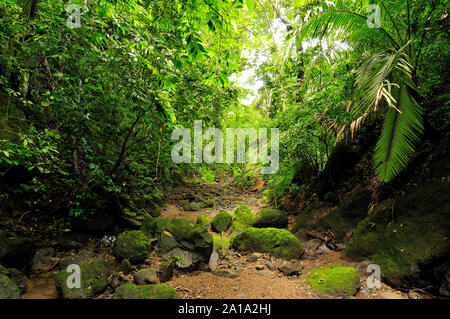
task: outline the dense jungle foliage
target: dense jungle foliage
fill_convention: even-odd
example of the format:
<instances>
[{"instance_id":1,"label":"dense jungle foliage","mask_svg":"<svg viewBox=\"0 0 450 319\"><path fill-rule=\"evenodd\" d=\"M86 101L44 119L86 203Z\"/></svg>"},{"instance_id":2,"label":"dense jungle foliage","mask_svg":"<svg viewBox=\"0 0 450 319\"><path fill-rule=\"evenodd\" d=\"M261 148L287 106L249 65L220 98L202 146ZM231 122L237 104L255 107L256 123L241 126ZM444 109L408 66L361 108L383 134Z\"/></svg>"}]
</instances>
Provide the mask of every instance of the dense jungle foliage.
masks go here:
<instances>
[{"instance_id":1,"label":"dense jungle foliage","mask_svg":"<svg viewBox=\"0 0 450 319\"><path fill-rule=\"evenodd\" d=\"M264 193L268 202L280 206L283 195L296 194L324 172L333 149L342 142L365 144L362 153L370 153L367 175L375 172L382 182L391 182L404 172L418 147L448 134L449 92L449 6L447 0L322 1L306 0L100 0L70 1L76 8L68 9L69 1L49 0L0 0L0 207L6 211L18 210L32 214L75 218L103 211L156 207L166 193L189 176L201 181L213 181L219 172L232 173L236 183L244 188L252 186L258 176L257 164L175 165L171 158L171 132L176 127L193 128L194 120L203 120L203 127L275 127L280 129L280 168L277 174L264 176L268 186ZM80 27L71 27L77 7L81 16Z\"/></svg>"}]
</instances>

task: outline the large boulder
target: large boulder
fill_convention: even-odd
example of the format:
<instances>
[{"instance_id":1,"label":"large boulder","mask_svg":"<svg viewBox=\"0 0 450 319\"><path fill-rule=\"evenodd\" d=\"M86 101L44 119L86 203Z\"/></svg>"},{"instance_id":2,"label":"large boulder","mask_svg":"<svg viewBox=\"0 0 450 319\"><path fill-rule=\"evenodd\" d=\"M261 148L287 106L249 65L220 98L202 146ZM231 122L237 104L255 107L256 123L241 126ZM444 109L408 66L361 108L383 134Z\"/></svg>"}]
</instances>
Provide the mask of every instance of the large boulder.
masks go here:
<instances>
[{"instance_id":1,"label":"large boulder","mask_svg":"<svg viewBox=\"0 0 450 319\"><path fill-rule=\"evenodd\" d=\"M282 211L276 209L264 208L258 213L252 227L263 228L270 227L279 228L283 228L287 227L288 223L288 218L286 213Z\"/></svg>"},{"instance_id":2,"label":"large boulder","mask_svg":"<svg viewBox=\"0 0 450 319\"><path fill-rule=\"evenodd\" d=\"M145 259L148 258L152 249L152 241L142 231L138 230L132 231L127 231L121 234L117 239L114 244L114 251L113 249L114 256L120 260L127 259L133 264L143 263Z\"/></svg>"},{"instance_id":3,"label":"large boulder","mask_svg":"<svg viewBox=\"0 0 450 319\"><path fill-rule=\"evenodd\" d=\"M228 229L228 228L231 223L232 219L232 215L226 211L224 210L222 211L221 211L215 216L211 222L211 226L214 231L220 233L221 233Z\"/></svg>"},{"instance_id":4,"label":"large boulder","mask_svg":"<svg viewBox=\"0 0 450 319\"><path fill-rule=\"evenodd\" d=\"M35 253L36 249L35 243L32 239L21 237L13 235L0 235L0 263L5 267L9 267L18 269L24 272L28 271L30 267L32 259Z\"/></svg>"},{"instance_id":5,"label":"large boulder","mask_svg":"<svg viewBox=\"0 0 450 319\"><path fill-rule=\"evenodd\" d=\"M231 227L231 233L234 234L238 233L249 227L253 224L255 217L255 216L248 206L240 206L235 209L234 214L234 215Z\"/></svg>"},{"instance_id":6,"label":"large boulder","mask_svg":"<svg viewBox=\"0 0 450 319\"><path fill-rule=\"evenodd\" d=\"M134 275L134 281L137 285L156 284L160 284L159 279L156 270L152 269L144 269L137 271Z\"/></svg>"},{"instance_id":7,"label":"large boulder","mask_svg":"<svg viewBox=\"0 0 450 319\"><path fill-rule=\"evenodd\" d=\"M303 249L300 242L292 233L285 229L269 228L262 228L262 229L251 227L232 238L232 247L238 251L243 251L269 253L273 256L288 260L293 259L298 259L303 253Z\"/></svg>"},{"instance_id":8,"label":"large boulder","mask_svg":"<svg viewBox=\"0 0 450 319\"><path fill-rule=\"evenodd\" d=\"M5 275L4 274L0 274L0 299L20 299L21 297L20 289L17 286L12 280Z\"/></svg>"},{"instance_id":9,"label":"large boulder","mask_svg":"<svg viewBox=\"0 0 450 319\"><path fill-rule=\"evenodd\" d=\"M160 284L139 286L132 284L124 284L116 289L113 296L113 299L177 299L178 297L176 292L173 287L166 284Z\"/></svg>"},{"instance_id":10,"label":"large boulder","mask_svg":"<svg viewBox=\"0 0 450 319\"><path fill-rule=\"evenodd\" d=\"M148 218L144 220L141 230L148 236L157 240L158 250L164 254L168 254L168 257L174 257L181 253L186 258L186 262L192 259L195 267L202 261L207 263L213 250L213 240L211 234L209 234L206 228L202 226L186 220L173 218L165 218L160 217L156 218ZM189 270L193 267L182 267Z\"/></svg>"},{"instance_id":11,"label":"large boulder","mask_svg":"<svg viewBox=\"0 0 450 319\"><path fill-rule=\"evenodd\" d=\"M113 272L114 267L114 263L112 260L101 258L97 258L80 265L81 276L80 280L81 288L69 288L67 284L67 278L75 273L70 273L65 269L59 272L55 277L55 284L59 295L66 299L87 299L95 297L105 291L108 286L108 279Z\"/></svg>"},{"instance_id":12,"label":"large boulder","mask_svg":"<svg viewBox=\"0 0 450 319\"><path fill-rule=\"evenodd\" d=\"M324 266L317 269L310 273L307 278L307 282L318 295L325 298L343 298L352 296L356 293L360 286L360 278L355 268L353 267L343 267L339 265L330 265L328 266Z\"/></svg>"},{"instance_id":13,"label":"large boulder","mask_svg":"<svg viewBox=\"0 0 450 319\"><path fill-rule=\"evenodd\" d=\"M403 195L398 197L395 203L391 201L384 201L377 205L371 214L359 223L347 248L343 251L344 255L353 259L360 259L367 257L380 266L382 278L390 285L405 288L434 286L437 291L445 276L446 271L450 268L449 258L450 254L450 195L450 183L439 179L421 183L410 187Z\"/></svg>"}]
</instances>

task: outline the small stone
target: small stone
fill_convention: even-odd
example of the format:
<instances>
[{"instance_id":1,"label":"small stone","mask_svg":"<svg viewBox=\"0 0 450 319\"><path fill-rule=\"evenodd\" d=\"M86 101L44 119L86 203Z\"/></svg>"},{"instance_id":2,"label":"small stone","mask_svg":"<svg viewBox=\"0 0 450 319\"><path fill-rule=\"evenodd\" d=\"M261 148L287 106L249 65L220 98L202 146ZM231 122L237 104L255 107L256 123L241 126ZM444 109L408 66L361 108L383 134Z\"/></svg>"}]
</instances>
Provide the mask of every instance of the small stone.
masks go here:
<instances>
[{"instance_id":1,"label":"small stone","mask_svg":"<svg viewBox=\"0 0 450 319\"><path fill-rule=\"evenodd\" d=\"M265 268L264 265L259 264L255 266L255 269L258 270L263 270Z\"/></svg>"},{"instance_id":2,"label":"small stone","mask_svg":"<svg viewBox=\"0 0 450 319\"><path fill-rule=\"evenodd\" d=\"M240 292L235 296L240 297L247 298L250 296L244 292Z\"/></svg>"},{"instance_id":3,"label":"small stone","mask_svg":"<svg viewBox=\"0 0 450 319\"><path fill-rule=\"evenodd\" d=\"M271 275L270 274L268 271L264 270L258 270L255 272L259 275L267 277Z\"/></svg>"},{"instance_id":4,"label":"small stone","mask_svg":"<svg viewBox=\"0 0 450 319\"><path fill-rule=\"evenodd\" d=\"M285 274L287 276L298 275L301 271L303 267L302 266L300 262L296 261L286 261L282 262L279 268L279 270Z\"/></svg>"},{"instance_id":5,"label":"small stone","mask_svg":"<svg viewBox=\"0 0 450 319\"><path fill-rule=\"evenodd\" d=\"M217 276L225 277L230 278L236 278L238 277L237 273L231 270L217 269L212 272L212 273Z\"/></svg>"},{"instance_id":6,"label":"small stone","mask_svg":"<svg viewBox=\"0 0 450 319\"><path fill-rule=\"evenodd\" d=\"M256 262L258 259L262 257L262 254L260 253L255 253L251 254L247 259L247 262L252 263L252 262Z\"/></svg>"},{"instance_id":7,"label":"small stone","mask_svg":"<svg viewBox=\"0 0 450 319\"><path fill-rule=\"evenodd\" d=\"M145 269L139 271L134 274L134 282L138 285L154 284L158 284L160 283L156 270L152 269Z\"/></svg>"},{"instance_id":8,"label":"small stone","mask_svg":"<svg viewBox=\"0 0 450 319\"><path fill-rule=\"evenodd\" d=\"M411 290L408 293L408 298L411 299L422 299L420 295L416 292Z\"/></svg>"},{"instance_id":9,"label":"small stone","mask_svg":"<svg viewBox=\"0 0 450 319\"><path fill-rule=\"evenodd\" d=\"M269 270L273 270L272 271L277 269L277 268L275 264L271 262L268 262L267 261L266 266Z\"/></svg>"}]
</instances>

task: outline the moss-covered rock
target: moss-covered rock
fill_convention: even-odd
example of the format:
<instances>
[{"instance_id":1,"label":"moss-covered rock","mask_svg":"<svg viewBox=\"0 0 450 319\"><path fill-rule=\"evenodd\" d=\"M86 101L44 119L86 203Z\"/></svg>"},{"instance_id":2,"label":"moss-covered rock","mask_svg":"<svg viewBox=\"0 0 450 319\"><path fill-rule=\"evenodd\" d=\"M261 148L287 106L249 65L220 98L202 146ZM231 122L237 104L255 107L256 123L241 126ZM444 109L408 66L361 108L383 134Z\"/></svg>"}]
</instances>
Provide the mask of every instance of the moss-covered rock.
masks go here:
<instances>
[{"instance_id":1,"label":"moss-covered rock","mask_svg":"<svg viewBox=\"0 0 450 319\"><path fill-rule=\"evenodd\" d=\"M176 292L173 287L166 284L162 284L148 285L139 286L132 284L124 284L116 289L112 298L115 299L177 299L178 297Z\"/></svg>"},{"instance_id":2,"label":"moss-covered rock","mask_svg":"<svg viewBox=\"0 0 450 319\"><path fill-rule=\"evenodd\" d=\"M253 224L255 217L255 216L248 206L240 206L235 209L231 227L231 234L235 234L242 231Z\"/></svg>"},{"instance_id":3,"label":"moss-covered rock","mask_svg":"<svg viewBox=\"0 0 450 319\"><path fill-rule=\"evenodd\" d=\"M186 200L183 200L179 202L183 209L183 210L188 211L199 211L204 208L205 208L205 204L202 202L190 202Z\"/></svg>"},{"instance_id":4,"label":"moss-covered rock","mask_svg":"<svg viewBox=\"0 0 450 319\"><path fill-rule=\"evenodd\" d=\"M213 250L213 239L205 227L183 219L171 218L149 218L144 221L141 230L148 236L152 238L156 238L158 243L158 248L164 253L165 253L177 247L189 251L194 251L198 253L208 260Z\"/></svg>"},{"instance_id":5,"label":"moss-covered rock","mask_svg":"<svg viewBox=\"0 0 450 319\"><path fill-rule=\"evenodd\" d=\"M115 257L121 260L126 258L133 264L141 263L149 256L152 249L152 242L143 232L139 230L133 231L128 231L121 234L117 239L114 244L114 248L113 252Z\"/></svg>"},{"instance_id":6,"label":"moss-covered rock","mask_svg":"<svg viewBox=\"0 0 450 319\"><path fill-rule=\"evenodd\" d=\"M360 278L355 268L351 267L343 267L339 265L331 265L329 266L324 266L317 269L308 275L307 282L312 288L312 289L322 297L335 297L344 298L355 294L360 286Z\"/></svg>"},{"instance_id":7,"label":"moss-covered rock","mask_svg":"<svg viewBox=\"0 0 450 319\"><path fill-rule=\"evenodd\" d=\"M377 205L368 217L362 220L357 226L352 237L343 252L343 256L356 260L360 260L371 257L377 250L383 237L387 224L391 221L393 201L391 200L385 200Z\"/></svg>"},{"instance_id":8,"label":"moss-covered rock","mask_svg":"<svg viewBox=\"0 0 450 319\"><path fill-rule=\"evenodd\" d=\"M17 286L12 280L5 275L4 274L0 274L0 299L20 299L21 297L20 289Z\"/></svg>"},{"instance_id":9,"label":"moss-covered rock","mask_svg":"<svg viewBox=\"0 0 450 319\"><path fill-rule=\"evenodd\" d=\"M224 210L222 210L215 216L211 222L211 226L213 230L219 233L220 233L228 229L228 228L231 223L232 219L232 215L228 212Z\"/></svg>"},{"instance_id":10,"label":"moss-covered rock","mask_svg":"<svg viewBox=\"0 0 450 319\"><path fill-rule=\"evenodd\" d=\"M262 228L262 229L251 227L232 238L232 247L239 251L259 252L268 253L276 257L282 258L287 260L299 258L303 253L303 249L299 240L291 233L285 229L269 228Z\"/></svg>"},{"instance_id":11,"label":"moss-covered rock","mask_svg":"<svg viewBox=\"0 0 450 319\"><path fill-rule=\"evenodd\" d=\"M214 246L217 250L225 249L227 250L231 247L230 246L231 239L227 237L217 236L213 236L213 240Z\"/></svg>"},{"instance_id":12,"label":"moss-covered rock","mask_svg":"<svg viewBox=\"0 0 450 319\"><path fill-rule=\"evenodd\" d=\"M450 195L450 183L442 180L432 180L412 187L406 191L404 195L398 197L395 204L389 208L390 202L382 202L375 208L374 212L359 224L351 241L344 254L355 259L367 256L380 266L382 278L388 283L396 287L438 286L443 279L450 254Z\"/></svg>"},{"instance_id":13,"label":"moss-covered rock","mask_svg":"<svg viewBox=\"0 0 450 319\"><path fill-rule=\"evenodd\" d=\"M204 215L198 215L196 223L199 225L201 225L205 227L205 228L209 228L211 223L211 221Z\"/></svg>"},{"instance_id":14,"label":"moss-covered rock","mask_svg":"<svg viewBox=\"0 0 450 319\"><path fill-rule=\"evenodd\" d=\"M282 211L276 209L264 208L257 215L252 227L263 228L270 227L279 228L283 228L287 227L288 223L288 218L286 213Z\"/></svg>"},{"instance_id":15,"label":"moss-covered rock","mask_svg":"<svg viewBox=\"0 0 450 319\"><path fill-rule=\"evenodd\" d=\"M55 277L55 284L59 295L64 298L69 299L85 299L92 298L104 292L108 285L108 277L113 273L114 263L112 260L101 258L97 258L80 265L81 278L80 282L81 286L80 288L68 288L67 281L68 277L74 273L68 273L65 269L59 272Z\"/></svg>"}]
</instances>

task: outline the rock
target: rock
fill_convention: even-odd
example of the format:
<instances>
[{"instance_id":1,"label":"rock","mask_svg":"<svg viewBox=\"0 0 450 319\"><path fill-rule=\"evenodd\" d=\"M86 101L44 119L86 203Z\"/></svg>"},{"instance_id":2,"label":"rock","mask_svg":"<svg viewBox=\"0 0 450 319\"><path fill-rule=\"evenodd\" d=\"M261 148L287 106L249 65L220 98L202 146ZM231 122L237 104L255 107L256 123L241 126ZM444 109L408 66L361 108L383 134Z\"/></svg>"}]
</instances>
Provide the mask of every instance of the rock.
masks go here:
<instances>
[{"instance_id":1,"label":"rock","mask_svg":"<svg viewBox=\"0 0 450 319\"><path fill-rule=\"evenodd\" d=\"M255 269L258 270L263 270L265 268L264 265L260 264L256 264L258 265L255 265Z\"/></svg>"},{"instance_id":2,"label":"rock","mask_svg":"<svg viewBox=\"0 0 450 319\"><path fill-rule=\"evenodd\" d=\"M127 231L123 233L119 236L115 242L114 247L113 253L115 257L121 260L125 258L129 260L131 264L136 264L144 262L147 257L149 257L150 253L152 249L152 242L142 231L137 230L133 231Z\"/></svg>"},{"instance_id":3,"label":"rock","mask_svg":"<svg viewBox=\"0 0 450 319\"><path fill-rule=\"evenodd\" d=\"M254 253L252 253L249 257L248 255L247 262L251 263L254 262L255 262L260 258L262 257L262 254L257 252Z\"/></svg>"},{"instance_id":4,"label":"rock","mask_svg":"<svg viewBox=\"0 0 450 319\"><path fill-rule=\"evenodd\" d=\"M277 269L277 267L273 262L269 261L267 263L266 261L266 266L268 269L273 271Z\"/></svg>"},{"instance_id":5,"label":"rock","mask_svg":"<svg viewBox=\"0 0 450 319\"><path fill-rule=\"evenodd\" d=\"M65 251L74 250L78 250L82 248L83 247L82 243L79 242L73 239L72 238L71 234L68 235L64 233L59 235L55 238L56 242L54 245L54 247L60 250Z\"/></svg>"},{"instance_id":6,"label":"rock","mask_svg":"<svg viewBox=\"0 0 450 319\"><path fill-rule=\"evenodd\" d=\"M179 202L183 209L183 210L188 211L199 211L206 206L201 202L190 202L186 200L183 200Z\"/></svg>"},{"instance_id":7,"label":"rock","mask_svg":"<svg viewBox=\"0 0 450 319\"><path fill-rule=\"evenodd\" d=\"M0 237L0 263L5 267L9 268L9 267L18 269L25 272L30 268L32 259L35 254L36 250L35 244L33 240L28 238L21 237L15 236L8 236L4 235Z\"/></svg>"},{"instance_id":8,"label":"rock","mask_svg":"<svg viewBox=\"0 0 450 319\"><path fill-rule=\"evenodd\" d=\"M264 270L257 270L256 272L257 274L262 276L269 277L270 275L270 273L268 271Z\"/></svg>"},{"instance_id":9,"label":"rock","mask_svg":"<svg viewBox=\"0 0 450 319\"><path fill-rule=\"evenodd\" d=\"M300 273L303 268L303 267L299 261L283 261L280 266L279 269L284 275L289 276L296 275L300 274Z\"/></svg>"},{"instance_id":10,"label":"rock","mask_svg":"<svg viewBox=\"0 0 450 319\"><path fill-rule=\"evenodd\" d=\"M134 283L138 285L154 284L158 284L160 283L156 270L152 269L142 269L144 270L140 270L134 274Z\"/></svg>"},{"instance_id":11,"label":"rock","mask_svg":"<svg viewBox=\"0 0 450 319\"><path fill-rule=\"evenodd\" d=\"M114 290L118 287L124 284L129 283L129 282L125 276L121 274L114 274L112 278L110 283L110 287L114 289Z\"/></svg>"},{"instance_id":12,"label":"rock","mask_svg":"<svg viewBox=\"0 0 450 319\"><path fill-rule=\"evenodd\" d=\"M230 246L230 238L226 237L217 236L213 236L213 240L214 248L218 250L228 250Z\"/></svg>"},{"instance_id":13,"label":"rock","mask_svg":"<svg viewBox=\"0 0 450 319\"><path fill-rule=\"evenodd\" d=\"M441 284L443 269L448 268L448 257L450 253L450 241L444 239L450 237L450 220L449 216L450 208L450 184L440 179L431 179L415 185L411 185L395 202L394 220L392 222L392 201L383 201L376 206L370 215L365 217L357 226L351 239L343 253L346 257L358 260L364 258L368 258L380 266L382 278L385 282L394 287L423 287Z\"/></svg>"},{"instance_id":14,"label":"rock","mask_svg":"<svg viewBox=\"0 0 450 319\"><path fill-rule=\"evenodd\" d=\"M132 270L132 266L128 259L124 258L121 262L119 267L119 271L121 271L125 274L129 274Z\"/></svg>"},{"instance_id":15,"label":"rock","mask_svg":"<svg viewBox=\"0 0 450 319\"><path fill-rule=\"evenodd\" d=\"M92 298L104 292L108 285L108 278L113 273L114 261L102 258L95 258L81 265L80 266L81 273L80 288L69 288L67 284L67 280L69 276L74 274L74 272L68 273L65 269L59 272L55 277L55 284L59 295L66 299L87 299Z\"/></svg>"},{"instance_id":16,"label":"rock","mask_svg":"<svg viewBox=\"0 0 450 319\"><path fill-rule=\"evenodd\" d=\"M249 227L253 224L255 217L255 216L248 206L240 206L235 209L231 227L231 233L234 234L238 233Z\"/></svg>"},{"instance_id":17,"label":"rock","mask_svg":"<svg viewBox=\"0 0 450 319\"><path fill-rule=\"evenodd\" d=\"M411 299L422 299L420 295L420 294L417 293L417 292L410 290L408 293L408 298Z\"/></svg>"},{"instance_id":18,"label":"rock","mask_svg":"<svg viewBox=\"0 0 450 319\"><path fill-rule=\"evenodd\" d=\"M279 228L283 228L287 227L288 223L288 218L286 213L276 209L264 208L259 213L256 217L255 221L253 223L253 227L262 228L270 227Z\"/></svg>"},{"instance_id":19,"label":"rock","mask_svg":"<svg viewBox=\"0 0 450 319\"><path fill-rule=\"evenodd\" d=\"M69 265L74 264L80 265L85 263L97 257L97 254L91 249L81 249L76 255L62 259L59 263L59 267L63 268L61 269L66 269Z\"/></svg>"},{"instance_id":20,"label":"rock","mask_svg":"<svg viewBox=\"0 0 450 319\"><path fill-rule=\"evenodd\" d=\"M212 272L214 275L223 277L232 278L237 278L238 276L238 275L235 271L231 270L219 269L214 269Z\"/></svg>"},{"instance_id":21,"label":"rock","mask_svg":"<svg viewBox=\"0 0 450 319\"><path fill-rule=\"evenodd\" d=\"M175 259L171 259L161 264L161 265L158 271L158 276L161 283L167 282L168 281L172 278L174 269L175 269L176 265L176 261Z\"/></svg>"},{"instance_id":22,"label":"rock","mask_svg":"<svg viewBox=\"0 0 450 319\"><path fill-rule=\"evenodd\" d=\"M157 240L158 250L164 254L177 248L181 251L189 252L193 253L190 255L197 266L199 262L208 262L213 249L213 239L205 227L193 223L186 220L173 218L146 218L141 229L144 233L151 238L156 238ZM199 255L201 260L197 260ZM188 267L183 267L186 271Z\"/></svg>"},{"instance_id":23,"label":"rock","mask_svg":"<svg viewBox=\"0 0 450 319\"><path fill-rule=\"evenodd\" d=\"M210 227L211 221L204 215L198 215L196 223L203 226L203 227L208 228Z\"/></svg>"},{"instance_id":24,"label":"rock","mask_svg":"<svg viewBox=\"0 0 450 319\"><path fill-rule=\"evenodd\" d=\"M117 288L113 295L112 299L177 299L178 297L176 291L170 286L166 284L159 284L139 286L132 284L126 284Z\"/></svg>"},{"instance_id":25,"label":"rock","mask_svg":"<svg viewBox=\"0 0 450 319\"><path fill-rule=\"evenodd\" d=\"M208 264L204 263L201 263L198 268L199 272L200 271L208 272L212 270L211 269Z\"/></svg>"},{"instance_id":26,"label":"rock","mask_svg":"<svg viewBox=\"0 0 450 319\"><path fill-rule=\"evenodd\" d=\"M203 256L198 253L194 251L183 250L179 248L175 248L164 255L164 258L169 259L175 258L177 267L182 270L186 271L190 271L198 268L199 264L204 260Z\"/></svg>"},{"instance_id":27,"label":"rock","mask_svg":"<svg viewBox=\"0 0 450 319\"><path fill-rule=\"evenodd\" d=\"M209 262L208 264L210 269L215 269L217 266L218 262L218 258L219 258L218 254L216 250L214 250L211 255L210 258Z\"/></svg>"},{"instance_id":28,"label":"rock","mask_svg":"<svg viewBox=\"0 0 450 319\"><path fill-rule=\"evenodd\" d=\"M285 229L269 228L262 228L262 229L250 227L245 230L241 233L232 238L232 247L238 251L244 251L268 253L273 256L288 260L299 258L303 253L303 249L301 244L297 238L291 233Z\"/></svg>"},{"instance_id":29,"label":"rock","mask_svg":"<svg viewBox=\"0 0 450 319\"><path fill-rule=\"evenodd\" d=\"M221 233L228 229L231 223L232 219L232 217L230 213L224 210L222 210L215 216L211 222L211 226L212 230L218 233Z\"/></svg>"},{"instance_id":30,"label":"rock","mask_svg":"<svg viewBox=\"0 0 450 319\"><path fill-rule=\"evenodd\" d=\"M321 246L322 242L320 239L313 239L306 241L304 244L305 256L310 257L314 257L318 248Z\"/></svg>"},{"instance_id":31,"label":"rock","mask_svg":"<svg viewBox=\"0 0 450 319\"><path fill-rule=\"evenodd\" d=\"M239 292L236 296L238 297L249 298L249 295L247 293L243 292Z\"/></svg>"},{"instance_id":32,"label":"rock","mask_svg":"<svg viewBox=\"0 0 450 319\"><path fill-rule=\"evenodd\" d=\"M338 265L322 266L318 268L308 275L307 282L316 293L323 297L331 298L336 297L343 298L354 295L357 291L360 285L360 278L355 268L351 267L343 267Z\"/></svg>"},{"instance_id":33,"label":"rock","mask_svg":"<svg viewBox=\"0 0 450 319\"><path fill-rule=\"evenodd\" d=\"M25 274L18 270L14 268L8 268L7 270L7 274L4 274L8 277L14 282L19 289L21 293L22 294L23 294L27 291L28 287L28 279Z\"/></svg>"},{"instance_id":34,"label":"rock","mask_svg":"<svg viewBox=\"0 0 450 319\"><path fill-rule=\"evenodd\" d=\"M38 274L43 272L52 266L57 262L59 261L59 258L55 257L55 249L52 247L46 247L48 248L43 248L36 250L36 252L34 256L32 261L31 272L35 274Z\"/></svg>"},{"instance_id":35,"label":"rock","mask_svg":"<svg viewBox=\"0 0 450 319\"><path fill-rule=\"evenodd\" d=\"M12 280L5 275L1 274L0 275L0 300L3 299L20 299L21 297L20 289L17 286Z\"/></svg>"}]
</instances>

